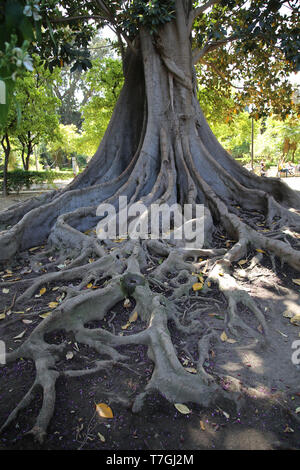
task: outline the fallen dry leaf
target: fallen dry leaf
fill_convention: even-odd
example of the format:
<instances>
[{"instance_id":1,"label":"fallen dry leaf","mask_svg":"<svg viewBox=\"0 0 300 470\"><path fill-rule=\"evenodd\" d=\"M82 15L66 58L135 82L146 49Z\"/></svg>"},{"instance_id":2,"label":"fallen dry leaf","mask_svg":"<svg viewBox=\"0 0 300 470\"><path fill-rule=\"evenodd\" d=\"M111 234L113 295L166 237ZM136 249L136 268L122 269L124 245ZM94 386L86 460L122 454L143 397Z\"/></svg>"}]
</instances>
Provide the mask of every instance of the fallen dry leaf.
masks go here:
<instances>
[{"instance_id":1,"label":"fallen dry leaf","mask_svg":"<svg viewBox=\"0 0 300 470\"><path fill-rule=\"evenodd\" d=\"M102 443L103 441L103 444L106 440L104 436L99 432L98 431L98 436Z\"/></svg>"},{"instance_id":2,"label":"fallen dry leaf","mask_svg":"<svg viewBox=\"0 0 300 470\"><path fill-rule=\"evenodd\" d=\"M295 283L295 284L300 286L300 279L292 279L293 283Z\"/></svg>"},{"instance_id":3,"label":"fallen dry leaf","mask_svg":"<svg viewBox=\"0 0 300 470\"><path fill-rule=\"evenodd\" d=\"M284 433L294 433L294 430L287 425L286 426L286 427L284 431Z\"/></svg>"},{"instance_id":4,"label":"fallen dry leaf","mask_svg":"<svg viewBox=\"0 0 300 470\"><path fill-rule=\"evenodd\" d=\"M199 283L194 283L192 287L194 291L197 291L202 289L203 287L203 283L197 282Z\"/></svg>"},{"instance_id":5,"label":"fallen dry leaf","mask_svg":"<svg viewBox=\"0 0 300 470\"><path fill-rule=\"evenodd\" d=\"M191 411L187 406L183 404L177 403L178 404L174 404L175 408L182 414L187 414L191 413Z\"/></svg>"},{"instance_id":6,"label":"fallen dry leaf","mask_svg":"<svg viewBox=\"0 0 300 470\"><path fill-rule=\"evenodd\" d=\"M40 289L39 293L41 296L45 294L46 292L46 288L44 287L41 289Z\"/></svg>"},{"instance_id":7,"label":"fallen dry leaf","mask_svg":"<svg viewBox=\"0 0 300 470\"><path fill-rule=\"evenodd\" d=\"M295 314L297 315L293 316L294 317L290 319L290 321L293 325L298 326L300 326L300 314Z\"/></svg>"},{"instance_id":8,"label":"fallen dry leaf","mask_svg":"<svg viewBox=\"0 0 300 470\"><path fill-rule=\"evenodd\" d=\"M27 330L24 330L23 332L18 335L13 338L15 339L21 339L25 334Z\"/></svg>"},{"instance_id":9,"label":"fallen dry leaf","mask_svg":"<svg viewBox=\"0 0 300 470\"><path fill-rule=\"evenodd\" d=\"M58 306L58 302L50 302L48 305L49 307L53 309L57 307Z\"/></svg>"},{"instance_id":10,"label":"fallen dry leaf","mask_svg":"<svg viewBox=\"0 0 300 470\"><path fill-rule=\"evenodd\" d=\"M204 424L202 420L200 420L200 426L202 431L206 431L204 430L206 429Z\"/></svg>"},{"instance_id":11,"label":"fallen dry leaf","mask_svg":"<svg viewBox=\"0 0 300 470\"><path fill-rule=\"evenodd\" d=\"M138 317L138 312L136 311L130 316L129 321L129 323L132 323L136 321Z\"/></svg>"},{"instance_id":12,"label":"fallen dry leaf","mask_svg":"<svg viewBox=\"0 0 300 470\"><path fill-rule=\"evenodd\" d=\"M99 403L97 404L96 405L96 410L99 416L103 418L110 419L114 417L113 414L112 410L109 406L104 403Z\"/></svg>"},{"instance_id":13,"label":"fallen dry leaf","mask_svg":"<svg viewBox=\"0 0 300 470\"><path fill-rule=\"evenodd\" d=\"M2 292L5 294L9 293L10 290L6 288L4 288L3 287Z\"/></svg>"},{"instance_id":14,"label":"fallen dry leaf","mask_svg":"<svg viewBox=\"0 0 300 470\"><path fill-rule=\"evenodd\" d=\"M221 341L226 342L228 339L227 335L225 331L223 331L220 337Z\"/></svg>"},{"instance_id":15,"label":"fallen dry leaf","mask_svg":"<svg viewBox=\"0 0 300 470\"><path fill-rule=\"evenodd\" d=\"M190 373L196 374L197 372L198 371L194 368L190 367L186 367L185 370Z\"/></svg>"},{"instance_id":16,"label":"fallen dry leaf","mask_svg":"<svg viewBox=\"0 0 300 470\"><path fill-rule=\"evenodd\" d=\"M237 263L241 266L247 263L249 261L246 259L242 259L244 260L241 260Z\"/></svg>"},{"instance_id":17,"label":"fallen dry leaf","mask_svg":"<svg viewBox=\"0 0 300 470\"><path fill-rule=\"evenodd\" d=\"M38 316L44 319L45 318L49 316L52 312L48 312L44 313Z\"/></svg>"}]
</instances>

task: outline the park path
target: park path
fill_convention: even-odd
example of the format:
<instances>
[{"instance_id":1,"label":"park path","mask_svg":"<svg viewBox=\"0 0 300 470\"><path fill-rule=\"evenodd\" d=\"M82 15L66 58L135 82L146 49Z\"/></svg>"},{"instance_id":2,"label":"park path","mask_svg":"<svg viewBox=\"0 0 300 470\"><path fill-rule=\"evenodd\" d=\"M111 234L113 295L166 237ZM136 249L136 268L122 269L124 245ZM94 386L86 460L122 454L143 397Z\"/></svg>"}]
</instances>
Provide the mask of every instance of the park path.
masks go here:
<instances>
[{"instance_id":1,"label":"park path","mask_svg":"<svg viewBox=\"0 0 300 470\"><path fill-rule=\"evenodd\" d=\"M42 191L36 191L32 192L26 191L27 192L22 192L18 194L16 193L10 194L8 197L4 198L0 195L0 211L5 209L17 203L30 198L37 195L42 194ZM300 192L300 177L289 177L287 178L281 178L289 187ZM275 175L268 174L268 176L273 176Z\"/></svg>"}]
</instances>

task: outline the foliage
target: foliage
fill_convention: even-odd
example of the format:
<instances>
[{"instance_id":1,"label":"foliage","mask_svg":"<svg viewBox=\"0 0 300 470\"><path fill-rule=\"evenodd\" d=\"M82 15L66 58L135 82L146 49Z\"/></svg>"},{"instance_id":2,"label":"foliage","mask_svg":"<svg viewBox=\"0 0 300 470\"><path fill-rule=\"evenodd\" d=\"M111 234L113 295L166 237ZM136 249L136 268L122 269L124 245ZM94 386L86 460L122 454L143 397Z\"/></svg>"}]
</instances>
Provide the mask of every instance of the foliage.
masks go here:
<instances>
[{"instance_id":1,"label":"foliage","mask_svg":"<svg viewBox=\"0 0 300 470\"><path fill-rule=\"evenodd\" d=\"M194 45L201 48L207 49L207 54L199 58L197 72L201 85L215 93L227 97L231 96L231 91L233 84L237 91L234 98L236 112L242 111L248 105L252 104L252 114L254 118L265 117L271 112L278 114L283 118L290 114L298 108L291 100L293 89L287 78L290 72L300 69L300 59L299 48L300 44L299 31L295 26L297 22L296 2L273 1L269 2L256 1L248 2L225 0L215 5L210 12L197 18L194 27Z\"/></svg>"},{"instance_id":2,"label":"foliage","mask_svg":"<svg viewBox=\"0 0 300 470\"><path fill-rule=\"evenodd\" d=\"M5 98L0 107L0 123L5 123L7 119L9 109L13 96L13 92L16 78L21 76L25 70L33 71L32 59L29 54L29 47L34 38L34 29L41 19L38 2L33 0L3 0L0 5L0 80L5 83Z\"/></svg>"},{"instance_id":3,"label":"foliage","mask_svg":"<svg viewBox=\"0 0 300 470\"><path fill-rule=\"evenodd\" d=\"M47 183L51 184L55 179L66 180L74 177L72 172L65 172L43 171L40 172L34 171L15 170L7 173L7 187L8 191L14 191L18 192L22 189L25 188L29 189L33 184L38 184ZM0 172L0 187L2 190L2 186L3 172Z\"/></svg>"},{"instance_id":4,"label":"foliage","mask_svg":"<svg viewBox=\"0 0 300 470\"><path fill-rule=\"evenodd\" d=\"M34 72L25 72L23 77L16 80L15 96L22 118L15 131L15 135L17 138L21 147L24 169L28 169L29 163L29 159L35 146L40 143L42 139L49 140L53 139L58 129L59 122L58 113L59 100L54 96L52 86L56 77L55 73L50 73L35 56L35 68Z\"/></svg>"},{"instance_id":5,"label":"foliage","mask_svg":"<svg viewBox=\"0 0 300 470\"><path fill-rule=\"evenodd\" d=\"M283 153L284 141L288 138L291 142L300 143L300 125L295 118L291 118L285 121L279 120L269 116L265 122L264 132L262 132L257 136L255 148L258 155L263 155L275 162L282 158ZM296 153L296 160L298 157Z\"/></svg>"},{"instance_id":6,"label":"foliage","mask_svg":"<svg viewBox=\"0 0 300 470\"><path fill-rule=\"evenodd\" d=\"M247 153L250 151L251 135L251 129L252 125L251 118L248 112L245 111L235 116L231 121L226 123L226 121L213 123L211 127L214 133L222 145L230 152L237 156L243 153ZM254 121L254 139L258 135L261 124L260 121Z\"/></svg>"},{"instance_id":7,"label":"foliage","mask_svg":"<svg viewBox=\"0 0 300 470\"><path fill-rule=\"evenodd\" d=\"M78 140L78 144L77 151L85 154L91 156L95 153L107 127L116 103L124 81L121 61L117 59L107 58L103 60L98 59L93 62L93 68L89 70L85 77L85 81L93 95L86 105L82 107L83 121L81 137Z\"/></svg>"},{"instance_id":8,"label":"foliage","mask_svg":"<svg viewBox=\"0 0 300 470\"><path fill-rule=\"evenodd\" d=\"M60 117L60 122L65 125L75 124L78 130L81 128L82 122L82 114L81 116L80 108L86 104L89 99L93 94L93 90L86 78L86 74L89 72L77 70L71 73L71 66L65 65L61 69L60 78L54 85L54 90L55 94L61 103L59 111ZM105 57L110 55L112 47L107 40L98 35L89 43L89 50L91 53L91 58L101 60Z\"/></svg>"}]
</instances>

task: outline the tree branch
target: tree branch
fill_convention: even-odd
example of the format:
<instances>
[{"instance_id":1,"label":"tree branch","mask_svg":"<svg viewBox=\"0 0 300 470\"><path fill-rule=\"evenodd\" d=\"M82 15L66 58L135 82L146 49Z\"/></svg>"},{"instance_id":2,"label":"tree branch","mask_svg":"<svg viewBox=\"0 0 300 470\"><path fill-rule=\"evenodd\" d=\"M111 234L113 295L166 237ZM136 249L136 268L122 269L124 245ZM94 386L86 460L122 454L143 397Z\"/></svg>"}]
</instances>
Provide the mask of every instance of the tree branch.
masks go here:
<instances>
[{"instance_id":1,"label":"tree branch","mask_svg":"<svg viewBox=\"0 0 300 470\"><path fill-rule=\"evenodd\" d=\"M99 15L82 15L82 16L62 17L57 17L49 18L49 21L54 24L65 23L66 23L74 21L87 20L92 19L97 20L101 19L102 20L106 20L108 19L103 16Z\"/></svg>"},{"instance_id":2,"label":"tree branch","mask_svg":"<svg viewBox=\"0 0 300 470\"><path fill-rule=\"evenodd\" d=\"M230 37L222 39L217 41L207 42L202 49L197 49L193 51L193 63L195 64L199 62L204 56L210 52L211 52L226 44L231 42L237 39L237 37L235 36L230 36Z\"/></svg>"},{"instance_id":3,"label":"tree branch","mask_svg":"<svg viewBox=\"0 0 300 470\"><path fill-rule=\"evenodd\" d=\"M188 30L191 31L193 24L196 18L204 12L209 8L214 5L218 3L219 3L220 0L209 0L207 3L191 11L188 21Z\"/></svg>"}]
</instances>

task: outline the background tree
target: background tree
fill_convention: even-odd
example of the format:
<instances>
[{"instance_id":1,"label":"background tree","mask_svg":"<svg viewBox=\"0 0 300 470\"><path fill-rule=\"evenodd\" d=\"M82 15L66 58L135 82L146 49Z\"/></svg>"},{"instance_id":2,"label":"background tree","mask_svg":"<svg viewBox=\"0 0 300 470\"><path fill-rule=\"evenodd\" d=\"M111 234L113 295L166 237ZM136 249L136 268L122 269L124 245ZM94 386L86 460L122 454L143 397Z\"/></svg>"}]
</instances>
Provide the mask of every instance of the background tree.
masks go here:
<instances>
[{"instance_id":1,"label":"background tree","mask_svg":"<svg viewBox=\"0 0 300 470\"><path fill-rule=\"evenodd\" d=\"M28 170L30 159L36 145L40 143L42 139L47 140L55 139L55 134L58 130L59 121L57 113L60 102L53 94L53 82L58 77L43 67L45 66L41 63L37 63L34 72L26 72L23 77L16 80L15 97L21 116L20 122L16 131L18 140L21 147L22 160L24 170Z\"/></svg>"},{"instance_id":2,"label":"background tree","mask_svg":"<svg viewBox=\"0 0 300 470\"><path fill-rule=\"evenodd\" d=\"M78 150L83 152L89 156L94 155L104 135L118 98L124 81L122 70L122 65L121 60L110 58L104 59L96 59L93 63L93 68L87 72L84 79L85 85L92 96L87 103L83 105L81 109L83 121L81 137L78 141Z\"/></svg>"},{"instance_id":3,"label":"background tree","mask_svg":"<svg viewBox=\"0 0 300 470\"><path fill-rule=\"evenodd\" d=\"M67 294L55 309L22 343L19 348L7 355L8 363L20 357L32 359L36 365L36 379L31 389L5 423L4 428L13 420L17 412L33 399L36 387L43 387L44 401L31 434L42 441L54 409L56 380L60 376L79 376L96 373L109 365L128 361L125 351L129 345L138 344L145 346L154 365L153 373L144 391L135 397L132 411L139 412L148 393L156 389L174 403L195 402L205 406L223 395L238 400L233 389L224 386L224 376L204 367L212 339L219 336L220 323L207 324L197 306L191 308L183 321L182 301L199 288L202 302L210 296L212 282L227 302L224 328L240 345L252 337L257 345L267 344L270 328L260 307L247 291L236 273L238 262L245 258L255 265L257 253L267 252L295 270L300 270L300 258L296 232L300 231L300 197L278 179L260 178L244 169L222 148L210 129L198 103L194 65L206 57L208 62L216 50L226 53L229 43L241 58L248 53L259 58L251 61L252 73L260 66L261 51L269 55L269 65L275 60L273 51L281 49L277 60L284 60L290 72L299 64L299 31L294 27L298 7L294 1L212 1L195 3L189 0L141 1L68 1L55 2L51 0L43 2L40 38L36 45L41 57L48 57L52 65L79 60L88 68L89 64L83 53L93 32L93 23L97 28L107 24L117 33L125 78L123 87L104 138L89 165L66 189L37 198L1 214L1 224L5 231L0 236L0 252L3 260L13 257L17 252L48 241L49 247L59 251L62 260L71 260L61 272L50 272L37 278L16 301L21 303L49 282L81 280L77 288L66 289ZM204 204L204 216L196 219L205 232L205 246L186 251L175 238L168 243L164 240L111 240L102 243L93 232L103 217L96 209L100 203L111 203L122 213L117 201L120 195L128 197L129 209L135 201L149 207L153 204L186 205ZM101 355L93 368L61 371L54 366L64 352L64 344L49 344L45 339L46 333L60 330L72 333L76 341L95 349ZM127 335L114 334L101 323L116 305L127 297L131 298L140 319L140 329ZM183 367L173 341L179 335L190 339L193 350L199 351L196 374L190 373ZM258 324L257 330L240 315L241 307L250 311ZM189 215L184 227L195 222L195 212ZM100 288L91 290L84 288L91 282ZM282 11L284 4L290 8L289 16ZM240 380L230 377L237 388ZM219 248L222 237L229 240ZM74 46L82 49L79 58ZM286 242L287 227L291 236ZM149 272L148 259L154 268ZM137 213L134 222L141 223ZM268 231L261 231L262 222ZM177 334L170 336L171 327Z\"/></svg>"}]
</instances>

